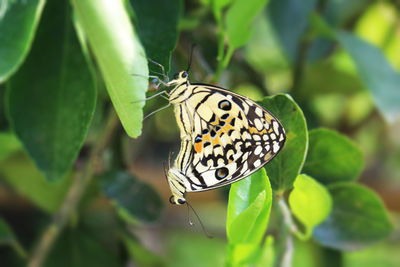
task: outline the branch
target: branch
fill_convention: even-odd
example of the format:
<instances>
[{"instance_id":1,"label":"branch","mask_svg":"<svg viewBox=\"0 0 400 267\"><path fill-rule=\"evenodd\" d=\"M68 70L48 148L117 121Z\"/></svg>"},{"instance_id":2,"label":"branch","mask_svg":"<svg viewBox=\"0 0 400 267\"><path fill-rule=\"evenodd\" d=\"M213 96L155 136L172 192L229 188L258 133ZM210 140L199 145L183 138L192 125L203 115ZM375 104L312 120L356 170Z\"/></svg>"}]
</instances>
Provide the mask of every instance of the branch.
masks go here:
<instances>
[{"instance_id":1,"label":"branch","mask_svg":"<svg viewBox=\"0 0 400 267\"><path fill-rule=\"evenodd\" d=\"M86 164L84 170L80 172L76 175L64 200L59 210L54 216L52 221L48 227L46 228L39 241L32 253L27 266L30 267L41 267L56 240L69 220L73 212L77 210L77 207L81 199L84 194L89 183L94 175L96 163L97 163L100 156L109 142L114 132L118 125L118 119L114 111L112 111L108 119L107 124L103 132L101 132Z\"/></svg>"}]
</instances>

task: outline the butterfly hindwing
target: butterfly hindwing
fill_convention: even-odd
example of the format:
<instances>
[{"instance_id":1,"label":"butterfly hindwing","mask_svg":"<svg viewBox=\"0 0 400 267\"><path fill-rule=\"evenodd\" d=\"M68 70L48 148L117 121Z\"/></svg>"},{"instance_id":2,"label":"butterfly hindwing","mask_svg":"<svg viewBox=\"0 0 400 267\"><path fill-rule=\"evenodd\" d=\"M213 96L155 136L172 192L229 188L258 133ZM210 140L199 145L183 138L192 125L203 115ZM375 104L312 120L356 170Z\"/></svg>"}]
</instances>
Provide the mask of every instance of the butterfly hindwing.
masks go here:
<instances>
[{"instance_id":1,"label":"butterfly hindwing","mask_svg":"<svg viewBox=\"0 0 400 267\"><path fill-rule=\"evenodd\" d=\"M190 153L190 159L180 165L190 184L186 191L203 191L229 184L246 177L260 168L275 156L283 146L285 140L285 136L283 128L277 119L270 113L252 100L219 87L199 84L192 84L190 89L192 93L187 99L175 108L177 120L180 119L181 136L191 140L192 146L186 148L186 153Z\"/></svg>"}]
</instances>

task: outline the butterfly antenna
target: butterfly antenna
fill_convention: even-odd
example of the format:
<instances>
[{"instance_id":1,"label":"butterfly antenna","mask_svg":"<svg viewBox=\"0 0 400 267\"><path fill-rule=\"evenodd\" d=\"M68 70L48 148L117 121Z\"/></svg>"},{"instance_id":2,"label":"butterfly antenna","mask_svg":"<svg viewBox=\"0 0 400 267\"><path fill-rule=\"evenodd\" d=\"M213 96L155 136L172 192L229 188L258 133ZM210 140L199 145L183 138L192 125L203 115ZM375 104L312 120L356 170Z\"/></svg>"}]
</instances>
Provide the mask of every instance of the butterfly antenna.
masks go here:
<instances>
[{"instance_id":1,"label":"butterfly antenna","mask_svg":"<svg viewBox=\"0 0 400 267\"><path fill-rule=\"evenodd\" d=\"M188 217L189 223L192 227L194 225L190 218L190 209L191 209L197 218L205 235L209 238L213 238L213 236L209 234L202 222L199 216L192 206L186 201L186 202L188 209Z\"/></svg>"},{"instance_id":2,"label":"butterfly antenna","mask_svg":"<svg viewBox=\"0 0 400 267\"><path fill-rule=\"evenodd\" d=\"M192 44L190 54L188 66L186 71L188 72L191 66L193 53L194 49L194 48L196 45L197 44Z\"/></svg>"}]
</instances>

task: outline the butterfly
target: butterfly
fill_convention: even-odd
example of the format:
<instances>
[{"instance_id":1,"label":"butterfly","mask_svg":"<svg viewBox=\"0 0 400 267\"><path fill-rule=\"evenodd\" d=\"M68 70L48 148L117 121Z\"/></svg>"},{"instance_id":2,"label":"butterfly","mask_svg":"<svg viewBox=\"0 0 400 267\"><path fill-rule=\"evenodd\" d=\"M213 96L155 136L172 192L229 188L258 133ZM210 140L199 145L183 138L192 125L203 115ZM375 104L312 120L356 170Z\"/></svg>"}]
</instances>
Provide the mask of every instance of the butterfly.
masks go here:
<instances>
[{"instance_id":1,"label":"butterfly","mask_svg":"<svg viewBox=\"0 0 400 267\"><path fill-rule=\"evenodd\" d=\"M211 85L198 83L190 84L187 71L181 71L173 79L165 84L169 87L174 87L168 94L169 104L174 106L174 112L180 131L181 147L172 167L170 166L166 174L172 195L169 203L180 205L186 203L185 196L187 192L198 192L213 189L236 182L250 175L262 167L278 154L286 140L285 131L281 123L266 109L248 98L223 88Z\"/></svg>"}]
</instances>

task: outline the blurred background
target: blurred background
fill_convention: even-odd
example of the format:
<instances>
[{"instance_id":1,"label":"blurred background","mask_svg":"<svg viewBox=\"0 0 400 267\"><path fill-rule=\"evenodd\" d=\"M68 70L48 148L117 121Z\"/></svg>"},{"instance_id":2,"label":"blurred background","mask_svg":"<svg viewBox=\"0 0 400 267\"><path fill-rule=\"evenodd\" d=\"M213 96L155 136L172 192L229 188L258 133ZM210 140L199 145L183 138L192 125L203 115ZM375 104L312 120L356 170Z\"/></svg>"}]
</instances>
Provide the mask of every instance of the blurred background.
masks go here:
<instances>
[{"instance_id":1,"label":"blurred background","mask_svg":"<svg viewBox=\"0 0 400 267\"><path fill-rule=\"evenodd\" d=\"M170 75L187 68L191 45L196 44L190 70L191 81L218 85L258 101L267 96L282 93L289 93L304 112L309 130L320 127L333 129L349 137L362 151L365 166L359 181L377 193L389 211L395 229L389 238L362 250L344 252L323 248L314 241L295 242L293 266L336 266L400 266L400 138L399 101L392 117L384 108L385 104L371 93L364 80L368 73L361 74L345 47L328 38L321 38L322 33L330 34L317 20L310 19L310 14L316 14L324 19L332 29L348 31L372 44L383 53L386 59L399 76L400 68L400 1L381 1L359 0L348 1L332 0L320 1L270 0L269 5L258 14L251 25L252 34L248 42L234 53L228 66L217 79L214 75L218 67L218 31L211 7L211 0L186 0L183 6L178 26L179 38L176 49L173 54ZM95 266L90 262L85 263L83 255L96 254L104 266L223 266L226 249L225 223L229 186L220 189L187 195L187 199L199 215L208 232L213 233L214 239L206 238L195 215L184 206L169 205L170 190L165 178L163 164L167 162L170 152L178 153L180 144L179 133L171 106L144 120L142 135L136 139L129 138L119 123L114 125L114 132L104 152L102 162L94 164L100 185L92 180L86 190L78 210L74 212L65 229L51 251L46 266L63 266L59 260L66 258L65 266ZM0 266L24 266L24 254L33 248L65 196L76 172L83 166L97 137L113 109L99 71L95 70L98 81L98 95L94 116L82 148L68 175L55 183L47 182L11 129L5 106L7 82L0 84L0 216L5 220L14 234L0 240ZM159 97L145 102L144 115L168 104L166 100ZM108 177L119 180L120 184L110 186ZM125 259L122 264L115 264L115 258ZM70 261L73 256L81 260ZM396 87L400 92L400 82ZM373 60L366 56L365 61Z\"/></svg>"}]
</instances>

